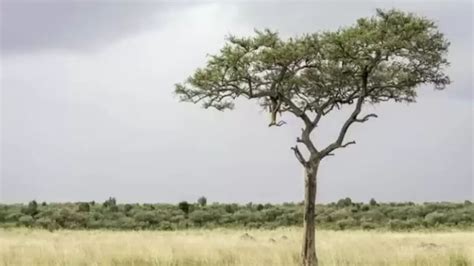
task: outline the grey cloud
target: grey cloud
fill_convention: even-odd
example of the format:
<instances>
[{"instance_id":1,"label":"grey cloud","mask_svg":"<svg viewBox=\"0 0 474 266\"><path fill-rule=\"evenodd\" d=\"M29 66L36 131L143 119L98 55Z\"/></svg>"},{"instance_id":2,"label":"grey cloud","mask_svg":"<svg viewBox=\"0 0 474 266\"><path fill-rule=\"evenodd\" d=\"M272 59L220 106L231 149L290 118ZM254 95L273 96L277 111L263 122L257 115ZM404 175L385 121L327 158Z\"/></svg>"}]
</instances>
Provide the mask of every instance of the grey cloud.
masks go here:
<instances>
[{"instance_id":1,"label":"grey cloud","mask_svg":"<svg viewBox=\"0 0 474 266\"><path fill-rule=\"evenodd\" d=\"M188 5L154 2L122 2L100 1L47 1L35 2L13 1L1 1L1 51L6 55L14 53L26 53L39 50L58 49L81 51L97 49L144 30L156 29L167 21L163 17L171 10L185 7Z\"/></svg>"}]
</instances>

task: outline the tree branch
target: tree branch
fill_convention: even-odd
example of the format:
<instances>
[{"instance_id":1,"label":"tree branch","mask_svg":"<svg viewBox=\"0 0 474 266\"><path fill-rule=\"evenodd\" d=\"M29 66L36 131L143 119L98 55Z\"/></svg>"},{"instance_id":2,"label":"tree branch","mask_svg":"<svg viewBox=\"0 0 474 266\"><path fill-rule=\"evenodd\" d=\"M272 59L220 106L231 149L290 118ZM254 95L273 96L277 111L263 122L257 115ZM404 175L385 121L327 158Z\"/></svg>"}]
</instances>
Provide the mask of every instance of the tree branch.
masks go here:
<instances>
[{"instance_id":1,"label":"tree branch","mask_svg":"<svg viewBox=\"0 0 474 266\"><path fill-rule=\"evenodd\" d=\"M313 127L317 127L318 124L320 120L323 115L324 114L320 112L316 112L316 115L313 121L312 120Z\"/></svg>"},{"instance_id":2,"label":"tree branch","mask_svg":"<svg viewBox=\"0 0 474 266\"><path fill-rule=\"evenodd\" d=\"M294 151L295 156L300 163L304 166L306 167L308 164L308 163L304 158L300 151L299 150L297 145L296 145L293 147L290 148Z\"/></svg>"},{"instance_id":3,"label":"tree branch","mask_svg":"<svg viewBox=\"0 0 474 266\"><path fill-rule=\"evenodd\" d=\"M303 129L302 130L301 138L297 138L297 142L302 143L303 143L311 154L313 156L317 155L319 153L317 149L313 143L310 138L310 135L312 131L314 128L314 126L310 125L308 128L308 126Z\"/></svg>"},{"instance_id":4,"label":"tree branch","mask_svg":"<svg viewBox=\"0 0 474 266\"><path fill-rule=\"evenodd\" d=\"M282 95L280 95L280 98L283 102L284 103L290 107L290 110L293 114L302 119L306 126L311 125L311 120L305 112L299 108L298 108L296 104L294 104L291 100L286 97Z\"/></svg>"},{"instance_id":5,"label":"tree branch","mask_svg":"<svg viewBox=\"0 0 474 266\"><path fill-rule=\"evenodd\" d=\"M369 114L360 119L357 119L356 117L355 122L360 122L360 123L368 121L370 117L377 118L378 116L376 114L372 113L370 114Z\"/></svg>"},{"instance_id":6,"label":"tree branch","mask_svg":"<svg viewBox=\"0 0 474 266\"><path fill-rule=\"evenodd\" d=\"M367 85L368 73L367 66L362 74L362 86L359 91L359 95L357 99L356 105L353 111L347 120L346 120L341 129L338 137L335 142L332 143L325 148L321 152L321 158L326 156L336 149L346 147L351 144L356 144L351 142L343 144L344 139L349 128L353 123L357 121L357 116L360 114L367 90Z\"/></svg>"},{"instance_id":7,"label":"tree branch","mask_svg":"<svg viewBox=\"0 0 474 266\"><path fill-rule=\"evenodd\" d=\"M351 141L349 142L348 142L340 146L340 148L345 148L350 145L355 144L357 143L355 141Z\"/></svg>"}]
</instances>

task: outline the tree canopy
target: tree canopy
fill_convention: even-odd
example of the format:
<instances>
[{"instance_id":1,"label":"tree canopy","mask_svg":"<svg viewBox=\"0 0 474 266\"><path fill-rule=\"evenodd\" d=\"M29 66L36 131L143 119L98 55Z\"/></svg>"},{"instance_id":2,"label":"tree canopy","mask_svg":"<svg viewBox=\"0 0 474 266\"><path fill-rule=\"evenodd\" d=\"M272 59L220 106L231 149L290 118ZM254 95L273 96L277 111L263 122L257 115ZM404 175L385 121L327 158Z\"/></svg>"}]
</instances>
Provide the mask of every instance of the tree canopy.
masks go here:
<instances>
[{"instance_id":1,"label":"tree canopy","mask_svg":"<svg viewBox=\"0 0 474 266\"><path fill-rule=\"evenodd\" d=\"M447 65L446 55L449 43L439 31L435 23L425 18L396 10L385 11L378 9L376 15L370 18L360 18L354 25L329 32L312 33L286 39L279 38L278 33L270 30L258 31L251 37L243 37L229 36L225 45L217 54L211 55L205 67L198 70L184 82L176 85L175 91L182 101L201 103L206 108L212 107L219 110L232 109L236 98L256 99L261 106L268 109L272 115L270 125L280 126L284 121L276 121L277 113L289 112L302 119L306 129L298 140L306 146L312 155L321 158L330 154L334 150L354 143L353 141L344 143L344 137L351 124L366 121L375 114L360 115L364 103L374 104L387 101L404 102L414 102L417 96L416 89L420 84L433 84L436 89L443 89L450 81L444 70ZM309 139L309 135L321 119L331 111L345 105L354 105L353 111L341 128L339 136L329 145L323 149L317 149ZM296 148L295 153L302 164L307 163Z\"/></svg>"}]
</instances>

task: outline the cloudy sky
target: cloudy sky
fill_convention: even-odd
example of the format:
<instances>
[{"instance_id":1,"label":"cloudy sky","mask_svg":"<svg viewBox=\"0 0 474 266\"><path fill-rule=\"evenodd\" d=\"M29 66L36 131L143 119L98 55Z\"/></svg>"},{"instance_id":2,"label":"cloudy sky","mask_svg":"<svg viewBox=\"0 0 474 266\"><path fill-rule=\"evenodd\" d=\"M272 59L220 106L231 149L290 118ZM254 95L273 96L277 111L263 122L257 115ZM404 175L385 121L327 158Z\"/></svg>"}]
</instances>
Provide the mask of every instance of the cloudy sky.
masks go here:
<instances>
[{"instance_id":1,"label":"cloudy sky","mask_svg":"<svg viewBox=\"0 0 474 266\"><path fill-rule=\"evenodd\" d=\"M452 43L449 56L452 65L448 71L453 82L445 91L435 91L428 87L421 88L417 104L387 104L370 107L380 117L351 129L349 137L358 143L324 161L319 175L318 202L329 202L347 196L359 201L366 201L373 197L381 201L459 201L473 198L473 164L472 23L473 8L470 1L338 2L209 2L165 2L79 1L33 2L1 0L1 159L0 202L49 201L101 201L113 195L121 202L176 202L182 200L194 201L203 194L212 202L274 202L301 201L303 193L302 170L289 148L293 145L300 126L299 121L288 119L286 127L268 128L268 116L253 103L239 103L234 111L222 112L201 109L198 105L179 103L173 95L173 84L183 81L197 67L205 64L206 54L215 53L222 45L227 34L246 35L265 27L279 31L283 37L323 30L330 30L353 23L359 17L374 15L376 7L404 9L434 19ZM341 115L336 115L322 123L321 145L335 135Z\"/></svg>"}]
</instances>

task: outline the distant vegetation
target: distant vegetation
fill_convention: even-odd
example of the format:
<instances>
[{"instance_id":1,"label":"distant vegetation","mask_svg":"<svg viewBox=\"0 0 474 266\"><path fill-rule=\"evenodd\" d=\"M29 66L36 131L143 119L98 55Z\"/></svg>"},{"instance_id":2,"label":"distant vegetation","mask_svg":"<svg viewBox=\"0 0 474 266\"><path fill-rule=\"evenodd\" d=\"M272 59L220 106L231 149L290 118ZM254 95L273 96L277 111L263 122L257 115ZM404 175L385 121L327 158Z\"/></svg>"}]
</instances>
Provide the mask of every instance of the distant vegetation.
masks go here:
<instances>
[{"instance_id":1,"label":"distant vegetation","mask_svg":"<svg viewBox=\"0 0 474 266\"><path fill-rule=\"evenodd\" d=\"M244 205L215 203L207 204L207 199L201 196L196 203L181 202L177 205L169 204L118 204L115 198L110 198L103 203L89 202L65 203L39 203L32 201L27 204L0 204L0 227L23 227L44 228L49 230L64 229L130 229L173 230L197 228L238 228L242 229L253 228L271 229L279 227L296 226L302 226L303 205L295 203L273 204L259 204L249 203ZM451 228L462 229L474 229L474 206L469 200L462 203L449 203L445 202L416 204L410 202L404 203L378 203L373 199L368 203L353 202L349 197L336 202L324 205L317 205L316 223L319 228L337 230L357 229L370 230L374 229L391 230L412 230L427 229L442 230Z\"/></svg>"}]
</instances>

